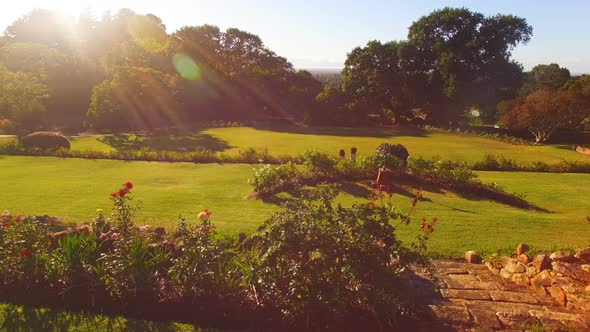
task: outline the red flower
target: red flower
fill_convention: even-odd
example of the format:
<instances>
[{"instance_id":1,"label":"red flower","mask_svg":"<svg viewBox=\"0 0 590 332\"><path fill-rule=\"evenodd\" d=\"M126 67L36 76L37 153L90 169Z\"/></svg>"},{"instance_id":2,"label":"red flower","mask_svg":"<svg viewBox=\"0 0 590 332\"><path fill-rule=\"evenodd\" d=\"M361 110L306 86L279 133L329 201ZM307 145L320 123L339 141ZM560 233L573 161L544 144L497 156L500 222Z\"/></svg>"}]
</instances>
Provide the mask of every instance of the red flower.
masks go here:
<instances>
[{"instance_id":1,"label":"red flower","mask_svg":"<svg viewBox=\"0 0 590 332\"><path fill-rule=\"evenodd\" d=\"M205 227L204 227L203 231L207 233L210 232L210 228L211 227L207 226Z\"/></svg>"},{"instance_id":2,"label":"red flower","mask_svg":"<svg viewBox=\"0 0 590 332\"><path fill-rule=\"evenodd\" d=\"M120 189L118 193L120 197L125 197L125 196L127 193L128 192L124 189Z\"/></svg>"},{"instance_id":3,"label":"red flower","mask_svg":"<svg viewBox=\"0 0 590 332\"><path fill-rule=\"evenodd\" d=\"M113 197L117 197L117 193L115 192L114 192L110 194L112 198Z\"/></svg>"},{"instance_id":4,"label":"red flower","mask_svg":"<svg viewBox=\"0 0 590 332\"><path fill-rule=\"evenodd\" d=\"M6 221L2 223L2 227L4 228L8 228L10 224L8 223L10 222L6 222Z\"/></svg>"},{"instance_id":5,"label":"red flower","mask_svg":"<svg viewBox=\"0 0 590 332\"><path fill-rule=\"evenodd\" d=\"M19 216L18 215L15 219L15 221L19 222L23 220L23 217Z\"/></svg>"},{"instance_id":6,"label":"red flower","mask_svg":"<svg viewBox=\"0 0 590 332\"><path fill-rule=\"evenodd\" d=\"M31 255L31 251L29 250L25 250L21 252L21 255L24 257L29 257Z\"/></svg>"},{"instance_id":7,"label":"red flower","mask_svg":"<svg viewBox=\"0 0 590 332\"><path fill-rule=\"evenodd\" d=\"M129 190L133 188L133 183L129 182L126 182L124 186Z\"/></svg>"}]
</instances>

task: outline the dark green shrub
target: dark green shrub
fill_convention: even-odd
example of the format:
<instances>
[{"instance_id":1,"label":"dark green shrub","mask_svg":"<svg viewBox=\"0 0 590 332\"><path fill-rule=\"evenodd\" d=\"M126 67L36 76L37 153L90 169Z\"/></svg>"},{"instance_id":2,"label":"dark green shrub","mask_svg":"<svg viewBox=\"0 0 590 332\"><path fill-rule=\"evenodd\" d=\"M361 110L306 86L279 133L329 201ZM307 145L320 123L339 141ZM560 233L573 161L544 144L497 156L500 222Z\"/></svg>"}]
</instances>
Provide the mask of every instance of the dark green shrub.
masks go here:
<instances>
[{"instance_id":1,"label":"dark green shrub","mask_svg":"<svg viewBox=\"0 0 590 332\"><path fill-rule=\"evenodd\" d=\"M46 150L56 150L61 149L70 150L70 143L68 139L64 136L58 133L48 132L36 132L20 138L20 142L24 147L29 148L39 149Z\"/></svg>"},{"instance_id":2,"label":"dark green shrub","mask_svg":"<svg viewBox=\"0 0 590 332\"><path fill-rule=\"evenodd\" d=\"M421 157L416 158L411 158L409 165L409 169L411 173L420 176L432 177L453 182L465 182L475 180L478 176L464 163L453 161L436 159L428 160Z\"/></svg>"},{"instance_id":3,"label":"dark green shrub","mask_svg":"<svg viewBox=\"0 0 590 332\"><path fill-rule=\"evenodd\" d=\"M348 317L354 312L368 313L383 326L393 326L402 316L416 313L417 309L414 297L399 279L402 268L414 262L425 262L422 253L427 236L421 237L419 245L406 247L398 240L393 222L409 224L409 216L395 212L390 202L380 205L378 199L370 204L356 205L351 208L331 205L337 191L330 189L324 189L302 201L292 202L265 222L259 233L247 241L260 249L260 260L254 268L253 287L261 301L278 308L289 319L313 330L334 328L340 319Z\"/></svg>"},{"instance_id":4,"label":"dark green shrub","mask_svg":"<svg viewBox=\"0 0 590 332\"><path fill-rule=\"evenodd\" d=\"M306 151L303 155L303 161L305 166L313 173L325 175L329 175L334 173L337 160L325 153L317 151Z\"/></svg>"},{"instance_id":5,"label":"dark green shrub","mask_svg":"<svg viewBox=\"0 0 590 332\"><path fill-rule=\"evenodd\" d=\"M291 187L296 186L300 176L301 176L295 164L289 162L285 164L276 166L274 165L266 164L254 169L254 173L252 178L247 181L257 193L270 193L280 189L288 189Z\"/></svg>"},{"instance_id":6,"label":"dark green shrub","mask_svg":"<svg viewBox=\"0 0 590 332\"><path fill-rule=\"evenodd\" d=\"M376 152L384 156L392 155L402 160L404 167L407 166L407 162L409 157L409 153L407 149L403 145L399 144L394 144L384 143L379 145Z\"/></svg>"},{"instance_id":7,"label":"dark green shrub","mask_svg":"<svg viewBox=\"0 0 590 332\"><path fill-rule=\"evenodd\" d=\"M394 155L390 154L383 154L379 152L376 152L364 158L360 162L360 167L364 168L367 171L376 174L380 168L384 168L393 171L399 171L403 170L406 166L403 160L400 159Z\"/></svg>"}]
</instances>

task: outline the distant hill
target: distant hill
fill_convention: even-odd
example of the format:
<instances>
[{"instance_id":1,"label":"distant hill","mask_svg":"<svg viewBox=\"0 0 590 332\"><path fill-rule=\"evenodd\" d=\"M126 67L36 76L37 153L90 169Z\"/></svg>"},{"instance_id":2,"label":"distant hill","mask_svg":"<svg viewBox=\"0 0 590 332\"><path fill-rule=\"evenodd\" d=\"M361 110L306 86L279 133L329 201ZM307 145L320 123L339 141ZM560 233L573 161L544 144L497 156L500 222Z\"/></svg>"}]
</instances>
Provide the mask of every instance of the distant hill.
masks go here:
<instances>
[{"instance_id":1,"label":"distant hill","mask_svg":"<svg viewBox=\"0 0 590 332\"><path fill-rule=\"evenodd\" d=\"M340 85L341 80L340 72L341 74L342 69L326 68L306 68L302 70L305 70L309 72L320 81L326 84Z\"/></svg>"}]
</instances>

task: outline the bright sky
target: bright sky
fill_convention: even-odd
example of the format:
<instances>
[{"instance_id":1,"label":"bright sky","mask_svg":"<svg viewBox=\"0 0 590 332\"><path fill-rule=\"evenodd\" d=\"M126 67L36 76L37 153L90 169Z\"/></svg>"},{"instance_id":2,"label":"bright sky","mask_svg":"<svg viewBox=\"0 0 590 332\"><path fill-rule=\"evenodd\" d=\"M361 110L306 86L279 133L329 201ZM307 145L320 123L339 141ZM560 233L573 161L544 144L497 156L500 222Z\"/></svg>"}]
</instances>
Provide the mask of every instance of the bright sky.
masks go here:
<instances>
[{"instance_id":1,"label":"bright sky","mask_svg":"<svg viewBox=\"0 0 590 332\"><path fill-rule=\"evenodd\" d=\"M141 14L152 13L162 18L170 32L184 25L214 24L223 28L236 27L259 35L268 47L280 55L286 57L298 68L341 68L348 52L374 38L383 41L405 39L409 25L421 16L445 6L464 7L490 15L498 13L513 14L526 18L534 29L532 41L528 45L518 47L514 53L515 58L529 69L536 64L556 62L570 69L571 73L590 73L590 52L588 15L590 11L590 1L584 0L455 0L442 1L438 0L279 0L168 0L164 1L130 0L55 0L49 1L32 0L4 1L0 13L0 30L35 7L60 10L72 14L90 6L98 19L107 9L129 8Z\"/></svg>"}]
</instances>

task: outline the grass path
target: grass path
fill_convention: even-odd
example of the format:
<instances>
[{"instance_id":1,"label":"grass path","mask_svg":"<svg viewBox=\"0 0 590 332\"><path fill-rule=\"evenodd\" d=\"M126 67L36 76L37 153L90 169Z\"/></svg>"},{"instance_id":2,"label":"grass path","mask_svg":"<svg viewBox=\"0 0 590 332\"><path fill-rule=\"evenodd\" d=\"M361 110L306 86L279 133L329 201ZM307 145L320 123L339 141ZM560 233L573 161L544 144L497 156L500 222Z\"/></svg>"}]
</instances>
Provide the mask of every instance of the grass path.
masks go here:
<instances>
[{"instance_id":1,"label":"grass path","mask_svg":"<svg viewBox=\"0 0 590 332\"><path fill-rule=\"evenodd\" d=\"M232 165L111 161L107 160L64 159L48 157L26 157L0 156L0 209L8 209L15 214L50 214L74 222L89 221L97 208L110 209L109 193L125 181L135 182L134 197L141 198L143 205L137 223L174 228L179 214L194 219L199 211L207 207L214 212L214 223L222 233L253 232L274 211L278 209L277 205L247 198L251 189L246 181L252 172L252 166L241 164ZM549 213L528 211L472 197L461 197L449 192L434 190L427 191L414 219L418 221L421 216L436 217L440 220L430 246L432 251L443 255L458 256L471 249L489 251L523 242L533 246L548 249L553 246L566 247L582 247L590 245L590 226L585 218L590 212L590 174L568 174L493 172L479 172L483 182L496 182L508 191L526 194L531 202L553 212ZM357 185L350 185L339 198L340 203L367 202L367 189ZM394 200L402 210L408 207L411 194L417 188L401 187ZM401 227L402 239L412 239L419 229L417 222L408 227Z\"/></svg>"}]
</instances>

